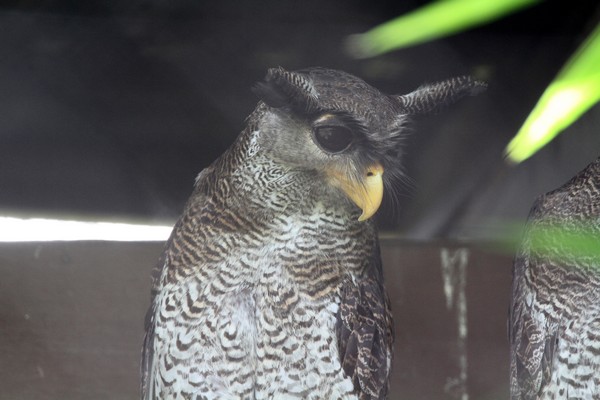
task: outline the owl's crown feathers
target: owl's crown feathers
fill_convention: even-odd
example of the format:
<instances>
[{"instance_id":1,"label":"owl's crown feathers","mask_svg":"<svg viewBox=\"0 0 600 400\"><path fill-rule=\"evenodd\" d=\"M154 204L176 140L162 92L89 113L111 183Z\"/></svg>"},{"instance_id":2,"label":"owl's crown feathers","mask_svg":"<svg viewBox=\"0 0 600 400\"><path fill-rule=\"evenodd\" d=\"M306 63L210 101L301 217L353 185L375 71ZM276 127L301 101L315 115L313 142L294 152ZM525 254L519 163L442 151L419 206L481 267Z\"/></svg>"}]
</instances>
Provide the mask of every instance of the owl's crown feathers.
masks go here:
<instances>
[{"instance_id":1,"label":"owl's crown feathers","mask_svg":"<svg viewBox=\"0 0 600 400\"><path fill-rule=\"evenodd\" d=\"M311 113L321 111L326 111L326 104L321 104L319 94L322 89L341 89L345 91L356 89L363 90L367 87L378 95L382 95L362 80L345 72L317 67L296 71L288 71L279 67L269 69L263 82L258 82L253 88L254 93L269 106L276 108L287 106L299 112ZM432 112L457 101L463 97L476 95L487 89L487 84L468 76L461 76L452 78L439 82L422 86L409 94L388 96L397 103L399 113L410 115Z\"/></svg>"}]
</instances>

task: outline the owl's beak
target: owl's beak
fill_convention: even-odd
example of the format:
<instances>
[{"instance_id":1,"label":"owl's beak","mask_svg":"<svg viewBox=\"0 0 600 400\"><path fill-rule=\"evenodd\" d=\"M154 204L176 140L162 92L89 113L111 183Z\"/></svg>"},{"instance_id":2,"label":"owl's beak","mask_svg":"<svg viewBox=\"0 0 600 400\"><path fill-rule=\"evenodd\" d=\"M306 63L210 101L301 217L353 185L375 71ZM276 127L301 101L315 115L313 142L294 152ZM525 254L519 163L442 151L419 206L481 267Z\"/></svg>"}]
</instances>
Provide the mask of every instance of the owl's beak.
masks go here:
<instances>
[{"instance_id":1,"label":"owl's beak","mask_svg":"<svg viewBox=\"0 0 600 400\"><path fill-rule=\"evenodd\" d=\"M380 164L377 163L366 168L360 181L356 181L337 171L330 171L329 175L332 179L332 184L341 189L362 211L362 215L357 219L360 221L365 221L374 215L380 206L383 198L383 181L382 177L384 170Z\"/></svg>"}]
</instances>

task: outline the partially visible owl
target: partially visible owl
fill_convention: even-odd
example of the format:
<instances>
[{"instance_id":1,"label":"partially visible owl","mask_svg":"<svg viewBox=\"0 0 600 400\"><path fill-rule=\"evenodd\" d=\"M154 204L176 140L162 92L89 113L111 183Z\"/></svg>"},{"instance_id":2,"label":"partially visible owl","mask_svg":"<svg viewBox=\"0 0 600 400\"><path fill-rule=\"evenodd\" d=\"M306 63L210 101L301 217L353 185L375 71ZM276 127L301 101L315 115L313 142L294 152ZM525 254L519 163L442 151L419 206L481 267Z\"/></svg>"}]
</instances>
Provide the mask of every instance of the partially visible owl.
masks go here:
<instances>
[{"instance_id":1,"label":"partially visible owl","mask_svg":"<svg viewBox=\"0 0 600 400\"><path fill-rule=\"evenodd\" d=\"M514 265L512 297L509 326L511 349L511 400L548 399L600 399L600 158L560 188L541 196L535 203L530 213L527 229Z\"/></svg>"},{"instance_id":2,"label":"partially visible owl","mask_svg":"<svg viewBox=\"0 0 600 400\"><path fill-rule=\"evenodd\" d=\"M372 217L380 205L385 187L392 191L399 175L399 147L404 136L407 115L430 111L481 89L484 85L469 78L457 78L421 88L405 96L387 96L359 79L344 72L320 68L291 72L276 67L254 88L261 101L247 120L247 126L230 148L198 176L194 190L168 242L153 278L152 305L148 314L142 364L142 399L386 399L392 358L393 326L389 303L384 287L378 241Z\"/></svg>"}]
</instances>

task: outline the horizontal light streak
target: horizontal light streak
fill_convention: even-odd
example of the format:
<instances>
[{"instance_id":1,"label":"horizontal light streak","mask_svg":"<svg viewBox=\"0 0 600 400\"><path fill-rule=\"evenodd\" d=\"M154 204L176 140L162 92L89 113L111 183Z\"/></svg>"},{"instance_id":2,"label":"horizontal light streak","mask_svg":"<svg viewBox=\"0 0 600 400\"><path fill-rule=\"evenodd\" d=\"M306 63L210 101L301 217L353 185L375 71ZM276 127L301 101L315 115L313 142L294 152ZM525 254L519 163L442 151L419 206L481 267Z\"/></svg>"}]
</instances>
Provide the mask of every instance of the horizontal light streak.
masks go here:
<instances>
[{"instance_id":1,"label":"horizontal light streak","mask_svg":"<svg viewBox=\"0 0 600 400\"><path fill-rule=\"evenodd\" d=\"M135 224L116 222L90 221L65 220L41 218L30 218L0 217L0 242L26 242L49 241L167 241L173 226L161 225L155 225Z\"/></svg>"}]
</instances>

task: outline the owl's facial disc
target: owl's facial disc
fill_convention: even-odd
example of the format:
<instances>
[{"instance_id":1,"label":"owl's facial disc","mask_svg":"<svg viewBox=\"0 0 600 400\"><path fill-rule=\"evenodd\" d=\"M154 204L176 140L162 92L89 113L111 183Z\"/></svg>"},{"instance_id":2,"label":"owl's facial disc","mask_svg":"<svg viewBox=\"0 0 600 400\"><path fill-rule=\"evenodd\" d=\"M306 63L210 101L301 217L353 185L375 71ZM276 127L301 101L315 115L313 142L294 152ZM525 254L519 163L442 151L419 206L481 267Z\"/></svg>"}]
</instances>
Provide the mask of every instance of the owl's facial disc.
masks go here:
<instances>
[{"instance_id":1,"label":"owl's facial disc","mask_svg":"<svg viewBox=\"0 0 600 400\"><path fill-rule=\"evenodd\" d=\"M354 179L334 168L327 169L327 174L332 185L339 188L363 211L358 220L363 222L373 216L380 206L383 198L383 181L382 177L384 170L380 164L376 163L366 168L359 182Z\"/></svg>"}]
</instances>

